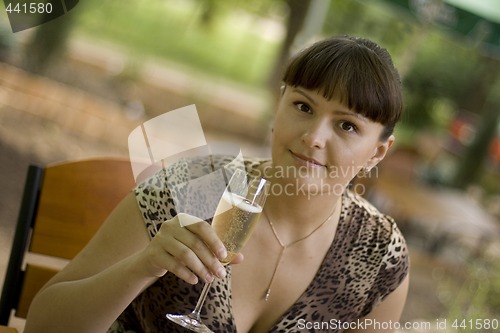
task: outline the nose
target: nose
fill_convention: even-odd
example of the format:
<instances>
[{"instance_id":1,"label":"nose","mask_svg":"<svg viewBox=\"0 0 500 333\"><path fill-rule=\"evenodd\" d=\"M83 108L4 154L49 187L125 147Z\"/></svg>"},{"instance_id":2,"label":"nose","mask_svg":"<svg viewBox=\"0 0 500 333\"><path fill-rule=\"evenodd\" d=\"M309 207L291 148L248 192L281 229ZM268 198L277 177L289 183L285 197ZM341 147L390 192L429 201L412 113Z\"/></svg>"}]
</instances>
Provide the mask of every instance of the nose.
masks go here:
<instances>
[{"instance_id":1,"label":"nose","mask_svg":"<svg viewBox=\"0 0 500 333\"><path fill-rule=\"evenodd\" d=\"M327 141L329 136L329 132L325 122L319 121L310 124L305 130L302 136L302 141L307 147L312 148L321 149L325 147Z\"/></svg>"}]
</instances>

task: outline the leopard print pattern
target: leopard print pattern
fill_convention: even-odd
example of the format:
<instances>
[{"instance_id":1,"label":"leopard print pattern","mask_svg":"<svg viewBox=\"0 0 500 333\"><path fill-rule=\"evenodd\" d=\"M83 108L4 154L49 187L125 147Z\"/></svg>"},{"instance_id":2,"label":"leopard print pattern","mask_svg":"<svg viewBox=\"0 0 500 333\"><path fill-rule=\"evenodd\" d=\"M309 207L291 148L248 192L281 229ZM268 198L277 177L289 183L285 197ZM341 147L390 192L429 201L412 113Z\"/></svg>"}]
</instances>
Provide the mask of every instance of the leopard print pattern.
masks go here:
<instances>
[{"instance_id":1,"label":"leopard print pattern","mask_svg":"<svg viewBox=\"0 0 500 333\"><path fill-rule=\"evenodd\" d=\"M379 212L363 198L348 190L343 194L341 215L334 240L313 280L306 290L292 306L272 328L269 332L299 332L299 322L328 322L333 319L345 322L355 321L371 312L386 296L396 289L408 273L409 261L405 240L393 220ZM168 273L136 298L109 329L108 333L190 332L188 330L171 322L165 318L165 313L190 313L194 307L203 287L202 283L193 286L184 282L172 274ZM150 236L154 237L159 226L164 221L170 219L177 214L176 204L183 201L178 199L189 192L187 181L231 164L231 160L227 158L196 159L189 164L181 163L158 173L147 181L137 186L135 190L136 198ZM237 332L231 310L231 271L229 265L227 278L223 279L215 279L202 311L202 320L215 332ZM261 160L245 160L245 167L250 173L255 171ZM218 200L212 199L209 205L197 203L199 211L214 210ZM209 191L221 189L215 187L202 195L204 199L218 195L206 195ZM341 328L321 331L342 332ZM169 179L169 187L165 189L166 179Z\"/></svg>"}]
</instances>

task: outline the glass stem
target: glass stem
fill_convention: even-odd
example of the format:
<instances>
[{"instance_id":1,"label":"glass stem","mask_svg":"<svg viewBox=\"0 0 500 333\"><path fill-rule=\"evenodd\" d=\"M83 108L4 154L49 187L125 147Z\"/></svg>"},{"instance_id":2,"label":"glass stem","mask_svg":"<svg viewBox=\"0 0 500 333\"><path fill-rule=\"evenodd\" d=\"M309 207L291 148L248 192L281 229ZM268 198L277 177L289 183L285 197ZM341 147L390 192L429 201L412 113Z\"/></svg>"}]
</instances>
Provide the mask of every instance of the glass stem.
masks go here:
<instances>
[{"instance_id":1,"label":"glass stem","mask_svg":"<svg viewBox=\"0 0 500 333\"><path fill-rule=\"evenodd\" d=\"M194 316L199 322L200 320L200 316L202 308L208 293L210 289L212 283L211 282L209 283L205 283L205 284L202 291L200 296L197 302L195 309L192 311L191 316Z\"/></svg>"}]
</instances>

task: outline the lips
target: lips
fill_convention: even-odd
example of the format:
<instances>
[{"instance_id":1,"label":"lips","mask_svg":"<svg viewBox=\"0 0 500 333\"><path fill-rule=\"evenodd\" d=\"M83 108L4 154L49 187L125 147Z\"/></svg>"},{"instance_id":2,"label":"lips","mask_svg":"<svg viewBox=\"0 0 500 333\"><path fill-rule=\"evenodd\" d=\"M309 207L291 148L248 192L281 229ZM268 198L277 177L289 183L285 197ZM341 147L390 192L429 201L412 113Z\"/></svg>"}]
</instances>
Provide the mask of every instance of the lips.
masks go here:
<instances>
[{"instance_id":1,"label":"lips","mask_svg":"<svg viewBox=\"0 0 500 333\"><path fill-rule=\"evenodd\" d=\"M290 152L292 156L295 160L301 164L314 167L326 167L326 165L322 164L322 163L312 158L294 152L290 150Z\"/></svg>"}]
</instances>

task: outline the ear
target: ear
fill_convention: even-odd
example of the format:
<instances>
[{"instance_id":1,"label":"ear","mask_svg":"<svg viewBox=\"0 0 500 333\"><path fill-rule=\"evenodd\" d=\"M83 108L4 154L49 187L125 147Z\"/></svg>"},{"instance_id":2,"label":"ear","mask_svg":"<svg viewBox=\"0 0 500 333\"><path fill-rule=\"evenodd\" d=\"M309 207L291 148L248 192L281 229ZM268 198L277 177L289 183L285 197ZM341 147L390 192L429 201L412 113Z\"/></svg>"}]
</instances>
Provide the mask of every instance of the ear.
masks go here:
<instances>
[{"instance_id":1,"label":"ear","mask_svg":"<svg viewBox=\"0 0 500 333\"><path fill-rule=\"evenodd\" d=\"M384 159L387 153L394 143L395 139L394 135L390 135L388 139L383 141L379 141L376 147L375 147L373 155L367 162L366 168L371 169L377 165L378 163Z\"/></svg>"}]
</instances>

